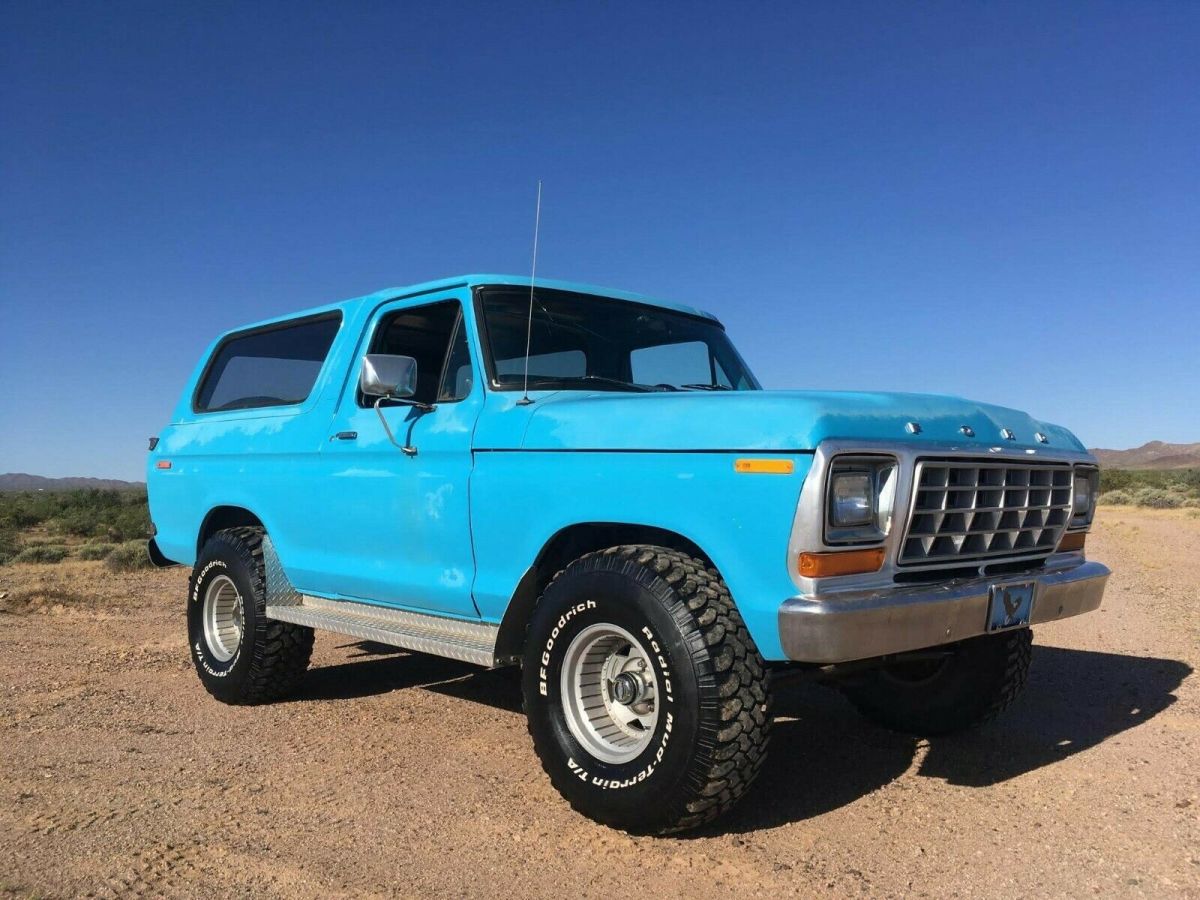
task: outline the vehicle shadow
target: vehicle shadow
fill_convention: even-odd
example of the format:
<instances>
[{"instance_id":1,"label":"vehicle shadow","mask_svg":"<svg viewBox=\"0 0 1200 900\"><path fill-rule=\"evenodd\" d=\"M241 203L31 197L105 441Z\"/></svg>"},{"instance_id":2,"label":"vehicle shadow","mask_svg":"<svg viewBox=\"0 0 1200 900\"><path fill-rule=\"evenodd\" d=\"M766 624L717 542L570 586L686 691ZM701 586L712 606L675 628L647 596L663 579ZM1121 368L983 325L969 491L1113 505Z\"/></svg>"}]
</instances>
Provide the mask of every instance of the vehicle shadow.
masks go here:
<instances>
[{"instance_id":1,"label":"vehicle shadow","mask_svg":"<svg viewBox=\"0 0 1200 900\"><path fill-rule=\"evenodd\" d=\"M996 721L971 732L933 739L915 774L969 787L993 785L1059 761L1143 723L1175 702L1175 690L1194 670L1177 660L1035 646L1029 682L1021 697ZM911 767L919 742L915 737L888 732L865 721L839 693L819 685L801 683L781 688L776 699L776 725L769 754L762 773L743 802L729 816L697 834L750 832L808 818L846 805L897 778Z\"/></svg>"},{"instance_id":2,"label":"vehicle shadow","mask_svg":"<svg viewBox=\"0 0 1200 900\"><path fill-rule=\"evenodd\" d=\"M1035 646L1029 682L1021 697L995 722L965 734L928 739L928 749L914 774L968 787L987 787L1064 759L1145 722L1175 702L1175 691L1194 670L1178 660ZM812 682L782 684L775 698L776 721L764 770L742 803L712 826L681 837L750 832L810 818L845 806L900 777L911 768L922 740L877 727L858 715L838 691ZM294 697L295 701L350 699L417 687L520 715L520 681L516 668L485 670L463 663L364 642L348 645L356 651L351 662L311 669Z\"/></svg>"},{"instance_id":3,"label":"vehicle shadow","mask_svg":"<svg viewBox=\"0 0 1200 900\"><path fill-rule=\"evenodd\" d=\"M419 688L517 713L521 712L520 682L515 669L484 670L472 665L445 658L413 653L383 644L366 641L341 646L352 650L351 662L313 668L307 672L292 697L291 701L337 700L378 695L404 689Z\"/></svg>"}]
</instances>

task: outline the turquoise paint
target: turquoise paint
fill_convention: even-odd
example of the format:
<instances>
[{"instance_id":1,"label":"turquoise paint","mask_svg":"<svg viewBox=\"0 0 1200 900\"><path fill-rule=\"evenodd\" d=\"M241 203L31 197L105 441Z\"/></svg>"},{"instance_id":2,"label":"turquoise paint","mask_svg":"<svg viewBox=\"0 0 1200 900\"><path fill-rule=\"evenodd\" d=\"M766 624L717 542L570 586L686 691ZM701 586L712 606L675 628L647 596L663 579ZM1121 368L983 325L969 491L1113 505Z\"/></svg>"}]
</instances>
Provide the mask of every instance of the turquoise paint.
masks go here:
<instances>
[{"instance_id":1,"label":"turquoise paint","mask_svg":"<svg viewBox=\"0 0 1200 900\"><path fill-rule=\"evenodd\" d=\"M1015 411L959 398L912 394L781 391L658 393L532 392L532 404L519 405L520 393L486 390L471 288L485 284L529 284L528 279L483 274L395 289L263 322L255 326L337 309L343 316L339 333L309 397L298 406L196 414L190 400L215 341L199 362L148 464L147 477L158 545L168 558L194 563L197 537L208 511L224 505L247 508L264 521L290 580L303 592L500 622L519 581L548 541L560 530L578 523L609 522L652 526L676 532L703 548L723 574L755 640L768 659L783 659L776 626L779 603L796 592L786 566L787 546L799 494L817 444L826 439L882 440L987 447L1084 449L1070 432ZM454 298L462 303L476 375L469 397L425 413L396 407L385 410L394 433L418 447L418 456L408 458L388 442L373 409L358 409L354 396L359 361L375 322L388 310ZM793 459L793 475L739 475L732 462L750 452ZM538 285L648 303L700 315L700 311L635 295L564 282L539 281ZM358 432L354 442L330 439L342 430ZM920 422L920 434L905 431L909 421ZM1001 428L1013 429L1017 440L1002 439ZM169 471L155 468L160 459L172 462ZM1049 444L1036 443L1035 432L1046 434Z\"/></svg>"}]
</instances>

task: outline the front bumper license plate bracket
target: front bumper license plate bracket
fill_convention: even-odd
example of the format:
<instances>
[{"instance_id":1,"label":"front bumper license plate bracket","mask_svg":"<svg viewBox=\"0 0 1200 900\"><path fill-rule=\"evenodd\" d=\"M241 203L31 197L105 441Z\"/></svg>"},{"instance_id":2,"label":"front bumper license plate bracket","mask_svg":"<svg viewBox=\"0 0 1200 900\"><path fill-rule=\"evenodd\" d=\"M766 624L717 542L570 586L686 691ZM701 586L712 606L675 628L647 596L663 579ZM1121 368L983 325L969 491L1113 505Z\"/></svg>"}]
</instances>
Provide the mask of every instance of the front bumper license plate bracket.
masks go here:
<instances>
[{"instance_id":1,"label":"front bumper license plate bracket","mask_svg":"<svg viewBox=\"0 0 1200 900\"><path fill-rule=\"evenodd\" d=\"M1035 596L1036 581L994 584L989 589L987 632L990 633L1029 625Z\"/></svg>"}]
</instances>

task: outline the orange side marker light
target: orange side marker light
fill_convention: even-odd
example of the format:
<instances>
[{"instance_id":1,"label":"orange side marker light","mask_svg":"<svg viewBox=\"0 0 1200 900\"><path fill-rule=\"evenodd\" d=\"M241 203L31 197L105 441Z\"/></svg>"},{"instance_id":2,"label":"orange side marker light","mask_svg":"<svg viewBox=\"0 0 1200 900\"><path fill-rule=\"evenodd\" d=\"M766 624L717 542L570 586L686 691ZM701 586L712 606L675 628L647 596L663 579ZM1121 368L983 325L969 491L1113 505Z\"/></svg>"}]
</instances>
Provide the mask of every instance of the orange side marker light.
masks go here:
<instances>
[{"instance_id":1,"label":"orange side marker light","mask_svg":"<svg viewBox=\"0 0 1200 900\"><path fill-rule=\"evenodd\" d=\"M779 474L788 475L793 474L795 466L793 461L788 459L762 459L740 458L735 460L734 465L735 472L743 474Z\"/></svg>"},{"instance_id":2,"label":"orange side marker light","mask_svg":"<svg viewBox=\"0 0 1200 900\"><path fill-rule=\"evenodd\" d=\"M815 578L867 573L877 571L883 566L885 555L884 547L857 550L821 553L801 553L799 559L799 573L802 577Z\"/></svg>"}]
</instances>

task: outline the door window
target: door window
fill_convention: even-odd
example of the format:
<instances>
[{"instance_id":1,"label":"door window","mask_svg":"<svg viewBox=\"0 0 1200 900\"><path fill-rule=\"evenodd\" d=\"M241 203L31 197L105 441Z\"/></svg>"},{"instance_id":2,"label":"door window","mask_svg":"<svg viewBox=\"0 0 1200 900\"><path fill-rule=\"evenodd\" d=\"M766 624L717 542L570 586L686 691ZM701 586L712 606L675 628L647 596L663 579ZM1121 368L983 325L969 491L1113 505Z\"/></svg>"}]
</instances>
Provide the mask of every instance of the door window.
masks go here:
<instances>
[{"instance_id":1,"label":"door window","mask_svg":"<svg viewBox=\"0 0 1200 900\"><path fill-rule=\"evenodd\" d=\"M380 320L369 346L369 353L410 356L417 361L417 386L411 399L423 403L454 402L463 399L469 394L473 381L465 324L460 303L456 299L390 312ZM358 398L359 406L372 405L359 391Z\"/></svg>"}]
</instances>

